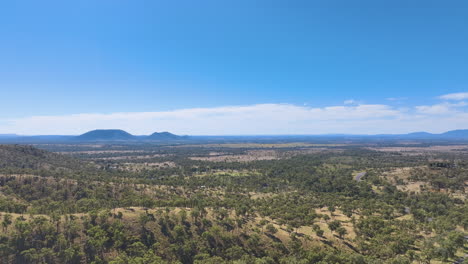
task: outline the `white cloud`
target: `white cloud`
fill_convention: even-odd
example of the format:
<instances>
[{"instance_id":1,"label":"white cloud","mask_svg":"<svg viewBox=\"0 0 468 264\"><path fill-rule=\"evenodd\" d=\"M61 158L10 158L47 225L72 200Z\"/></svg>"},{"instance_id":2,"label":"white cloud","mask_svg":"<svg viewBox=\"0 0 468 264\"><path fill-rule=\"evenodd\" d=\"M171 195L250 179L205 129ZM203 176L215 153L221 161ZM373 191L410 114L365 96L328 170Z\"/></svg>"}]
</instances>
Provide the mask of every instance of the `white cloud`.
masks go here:
<instances>
[{"instance_id":1,"label":"white cloud","mask_svg":"<svg viewBox=\"0 0 468 264\"><path fill-rule=\"evenodd\" d=\"M80 134L90 130L116 128L123 129L134 134L149 134L156 131L168 131L179 134L198 135L287 134L317 134L336 133L359 134L394 133L402 133L425 130L431 132L441 132L453 129L467 128L468 120L468 113L463 111L464 101L456 104L440 104L410 108L396 108L392 106L377 104L344 105L330 106L321 108L288 104L262 104L243 106L230 106L210 108L200 108L182 109L171 111L115 113L107 114L91 113L57 116L34 116L0 122L0 133L14 133L30 135L47 134Z\"/></svg>"},{"instance_id":2,"label":"white cloud","mask_svg":"<svg viewBox=\"0 0 468 264\"><path fill-rule=\"evenodd\" d=\"M468 99L468 92L463 92L459 93L456 93L446 94L438 97L441 99L446 100L463 100Z\"/></svg>"},{"instance_id":3,"label":"white cloud","mask_svg":"<svg viewBox=\"0 0 468 264\"><path fill-rule=\"evenodd\" d=\"M466 106L466 102L460 102L458 103L444 103L426 106L417 106L415 107L418 112L423 114L436 115L442 115L454 113L459 111L457 108L461 107Z\"/></svg>"}]
</instances>

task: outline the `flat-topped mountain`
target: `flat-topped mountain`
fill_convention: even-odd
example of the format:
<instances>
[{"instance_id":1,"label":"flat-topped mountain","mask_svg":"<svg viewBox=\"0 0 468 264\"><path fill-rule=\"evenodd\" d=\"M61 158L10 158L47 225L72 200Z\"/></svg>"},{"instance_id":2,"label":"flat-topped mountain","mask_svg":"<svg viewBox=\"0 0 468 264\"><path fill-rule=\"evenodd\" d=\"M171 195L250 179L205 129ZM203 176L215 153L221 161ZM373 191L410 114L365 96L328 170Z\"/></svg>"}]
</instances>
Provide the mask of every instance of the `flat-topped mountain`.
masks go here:
<instances>
[{"instance_id":1,"label":"flat-topped mountain","mask_svg":"<svg viewBox=\"0 0 468 264\"><path fill-rule=\"evenodd\" d=\"M125 131L117 129L99 129L97 130L93 130L76 137L77 140L88 141L110 140L131 140L136 138L132 135Z\"/></svg>"},{"instance_id":2,"label":"flat-topped mountain","mask_svg":"<svg viewBox=\"0 0 468 264\"><path fill-rule=\"evenodd\" d=\"M426 132L412 132L414 133L405 134L408 136L421 137L432 136L433 134Z\"/></svg>"}]
</instances>

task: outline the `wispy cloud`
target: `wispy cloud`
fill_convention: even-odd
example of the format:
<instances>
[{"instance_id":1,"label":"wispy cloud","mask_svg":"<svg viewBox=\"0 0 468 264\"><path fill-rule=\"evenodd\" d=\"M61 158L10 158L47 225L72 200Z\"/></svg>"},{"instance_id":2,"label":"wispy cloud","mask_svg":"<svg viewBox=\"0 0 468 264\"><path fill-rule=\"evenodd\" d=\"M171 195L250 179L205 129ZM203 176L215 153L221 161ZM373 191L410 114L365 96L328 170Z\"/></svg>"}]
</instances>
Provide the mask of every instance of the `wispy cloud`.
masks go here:
<instances>
[{"instance_id":1,"label":"wispy cloud","mask_svg":"<svg viewBox=\"0 0 468 264\"><path fill-rule=\"evenodd\" d=\"M355 100L353 99L347 99L349 100L345 100L343 103L346 105L350 105L359 103Z\"/></svg>"},{"instance_id":2,"label":"wispy cloud","mask_svg":"<svg viewBox=\"0 0 468 264\"><path fill-rule=\"evenodd\" d=\"M386 98L386 100L391 101L404 101L409 99L406 97L388 97L390 98Z\"/></svg>"},{"instance_id":3,"label":"wispy cloud","mask_svg":"<svg viewBox=\"0 0 468 264\"><path fill-rule=\"evenodd\" d=\"M418 112L423 114L436 115L441 115L452 114L460 111L459 108L467 105L465 102L451 103L444 102L446 103L442 103L433 105L421 106L417 106L415 107Z\"/></svg>"},{"instance_id":4,"label":"wispy cloud","mask_svg":"<svg viewBox=\"0 0 468 264\"><path fill-rule=\"evenodd\" d=\"M165 130L183 134L287 134L322 133L327 132L327 126L320 126L319 123L327 123L333 120L337 122L348 122L352 120L369 120L383 118L396 117L399 112L384 105L333 106L321 108L316 108L286 104L259 104L246 106L232 106L212 108L197 108L158 112L115 113L109 114L80 114L60 116L35 116L11 120L0 131L11 131L24 134L78 134L95 128L121 128L137 134L145 134Z\"/></svg>"},{"instance_id":5,"label":"wispy cloud","mask_svg":"<svg viewBox=\"0 0 468 264\"><path fill-rule=\"evenodd\" d=\"M147 134L157 131L169 131L180 134L198 135L259 134L316 134L337 133L360 134L395 133L403 133L415 131L442 132L447 130L468 128L468 107L465 101L452 102L444 101L431 105L426 105L398 107L384 104L361 104L352 100L347 100L341 105L322 107L312 107L307 105L279 104L260 104L241 106L228 106L209 108L201 108L179 109L171 111L143 112L126 112L105 114L97 113L86 113L69 115L47 116L33 116L22 118L6 120L0 120L0 133L16 133L29 135L34 134L79 134L94 129L120 128L135 134Z\"/></svg>"},{"instance_id":6,"label":"wispy cloud","mask_svg":"<svg viewBox=\"0 0 468 264\"><path fill-rule=\"evenodd\" d=\"M446 94L438 97L441 99L446 100L463 100L468 99L468 92L462 92L458 93L456 93Z\"/></svg>"}]
</instances>

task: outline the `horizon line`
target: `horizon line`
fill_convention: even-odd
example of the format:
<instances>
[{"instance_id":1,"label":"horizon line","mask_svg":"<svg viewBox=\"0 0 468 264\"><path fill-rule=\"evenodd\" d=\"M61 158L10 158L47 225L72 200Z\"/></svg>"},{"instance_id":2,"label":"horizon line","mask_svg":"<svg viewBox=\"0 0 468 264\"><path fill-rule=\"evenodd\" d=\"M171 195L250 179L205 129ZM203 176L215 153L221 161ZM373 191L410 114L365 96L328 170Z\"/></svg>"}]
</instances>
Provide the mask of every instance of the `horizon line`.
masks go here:
<instances>
[{"instance_id":1,"label":"horizon line","mask_svg":"<svg viewBox=\"0 0 468 264\"><path fill-rule=\"evenodd\" d=\"M181 136L206 137L221 137L225 136L230 137L242 137L265 136L368 136L391 135L405 135L419 133L425 133L434 135L438 135L453 131L468 130L468 128L464 129L448 130L444 132L438 133L433 133L425 131L417 131L405 133L389 133L367 134L337 133L308 134L193 134L175 134L168 131L157 132L157 131L150 134L134 134L130 133L125 130L121 129L95 129L79 134L27 134L5 133L0 133L0 136L6 136L29 137L52 136L64 136L75 137L80 136L92 131L107 130L119 130L127 133L133 136L149 136L155 133L162 133L166 132L174 135Z\"/></svg>"}]
</instances>

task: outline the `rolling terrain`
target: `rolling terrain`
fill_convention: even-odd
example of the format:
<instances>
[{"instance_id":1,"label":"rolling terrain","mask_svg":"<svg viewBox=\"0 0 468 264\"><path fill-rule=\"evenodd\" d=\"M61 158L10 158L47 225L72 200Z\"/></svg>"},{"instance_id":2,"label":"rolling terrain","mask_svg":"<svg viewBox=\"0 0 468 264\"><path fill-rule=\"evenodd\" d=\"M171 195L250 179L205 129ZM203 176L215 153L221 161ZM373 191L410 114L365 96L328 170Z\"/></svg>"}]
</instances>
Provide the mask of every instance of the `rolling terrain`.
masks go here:
<instances>
[{"instance_id":1,"label":"rolling terrain","mask_svg":"<svg viewBox=\"0 0 468 264\"><path fill-rule=\"evenodd\" d=\"M84 144L0 145L0 219L2 226L0 237L1 263L383 263L450 263L460 260L466 252L466 230L468 226L466 195L468 191L468 144L428 145L423 142L409 145L367 144L338 144L305 142L186 144L142 144L124 141ZM129 137L126 133L112 131L110 137Z\"/></svg>"}]
</instances>

